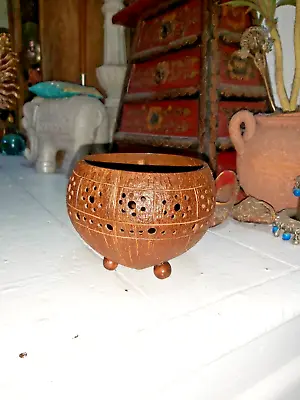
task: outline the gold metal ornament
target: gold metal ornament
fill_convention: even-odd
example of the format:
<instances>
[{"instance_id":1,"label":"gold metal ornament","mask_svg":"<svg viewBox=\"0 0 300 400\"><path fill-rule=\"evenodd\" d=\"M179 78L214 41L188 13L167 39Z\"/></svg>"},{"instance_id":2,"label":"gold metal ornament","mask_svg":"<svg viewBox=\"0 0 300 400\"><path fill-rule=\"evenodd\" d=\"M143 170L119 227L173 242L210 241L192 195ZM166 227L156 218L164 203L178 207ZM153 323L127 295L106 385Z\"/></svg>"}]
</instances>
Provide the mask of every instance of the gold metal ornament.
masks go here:
<instances>
[{"instance_id":1,"label":"gold metal ornament","mask_svg":"<svg viewBox=\"0 0 300 400\"><path fill-rule=\"evenodd\" d=\"M11 42L10 35L6 33L1 33L0 36L0 109L14 110L17 105L17 101L20 96L20 88L17 82L18 67L19 59L17 53L13 52Z\"/></svg>"},{"instance_id":2,"label":"gold metal ornament","mask_svg":"<svg viewBox=\"0 0 300 400\"><path fill-rule=\"evenodd\" d=\"M264 81L270 103L274 112L276 108L274 102L270 85L268 78L268 71L267 67L266 54L272 50L273 42L270 37L267 29L261 26L250 26L242 35L240 42L240 49L232 54L232 57L237 56L243 59L249 58L253 59L255 65L258 69Z\"/></svg>"}]
</instances>

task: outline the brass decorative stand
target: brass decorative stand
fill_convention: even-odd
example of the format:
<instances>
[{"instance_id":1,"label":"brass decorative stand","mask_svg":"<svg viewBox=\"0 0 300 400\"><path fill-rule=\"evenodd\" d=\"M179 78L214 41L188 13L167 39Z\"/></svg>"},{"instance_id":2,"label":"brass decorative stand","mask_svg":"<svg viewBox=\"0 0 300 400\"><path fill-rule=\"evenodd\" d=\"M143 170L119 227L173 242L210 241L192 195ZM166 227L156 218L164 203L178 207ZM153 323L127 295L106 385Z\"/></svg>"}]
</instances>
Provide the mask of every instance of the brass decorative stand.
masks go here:
<instances>
[{"instance_id":1,"label":"brass decorative stand","mask_svg":"<svg viewBox=\"0 0 300 400\"><path fill-rule=\"evenodd\" d=\"M282 233L282 240L288 241L292 239L292 243L296 245L300 244L300 176L298 176L295 181L295 185L293 189L293 193L298 199L297 209L292 208L283 210L277 214L275 223L273 224L272 231L275 237L279 237Z\"/></svg>"}]
</instances>

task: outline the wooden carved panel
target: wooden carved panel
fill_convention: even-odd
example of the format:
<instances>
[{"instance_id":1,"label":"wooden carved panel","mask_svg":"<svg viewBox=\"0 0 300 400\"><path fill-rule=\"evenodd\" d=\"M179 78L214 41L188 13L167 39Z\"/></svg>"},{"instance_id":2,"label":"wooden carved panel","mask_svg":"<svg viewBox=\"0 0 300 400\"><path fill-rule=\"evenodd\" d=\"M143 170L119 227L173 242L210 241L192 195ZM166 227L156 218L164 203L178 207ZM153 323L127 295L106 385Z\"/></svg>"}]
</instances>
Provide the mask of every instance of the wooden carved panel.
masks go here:
<instances>
[{"instance_id":1,"label":"wooden carved panel","mask_svg":"<svg viewBox=\"0 0 300 400\"><path fill-rule=\"evenodd\" d=\"M168 45L170 42L194 35L198 35L201 31L201 2L198 0L192 0L175 9L164 14L147 20L142 23L138 33L139 37L136 45L135 52L141 52L153 48Z\"/></svg>"},{"instance_id":2,"label":"wooden carved panel","mask_svg":"<svg viewBox=\"0 0 300 400\"><path fill-rule=\"evenodd\" d=\"M157 58L155 60L138 64L134 64L131 73L128 89L128 93L155 92L161 90L197 86L200 82L201 63L200 54L200 48L197 47L192 49L187 49L165 56Z\"/></svg>"},{"instance_id":3,"label":"wooden carved panel","mask_svg":"<svg viewBox=\"0 0 300 400\"><path fill-rule=\"evenodd\" d=\"M251 24L251 13L246 11L249 9L246 7L233 7L229 5L219 7L220 16L219 21L219 29L226 30L233 32L239 32L241 33L248 28ZM227 2L227 0L221 0L221 4Z\"/></svg>"},{"instance_id":4,"label":"wooden carved panel","mask_svg":"<svg viewBox=\"0 0 300 400\"><path fill-rule=\"evenodd\" d=\"M232 54L240 47L236 46L230 46L220 43L219 50L220 48L220 83L227 84L234 86L238 85L247 86L263 86L263 81L260 74L258 70L254 64L252 59L242 59L239 57Z\"/></svg>"},{"instance_id":5,"label":"wooden carved panel","mask_svg":"<svg viewBox=\"0 0 300 400\"><path fill-rule=\"evenodd\" d=\"M161 134L173 136L197 136L198 109L198 100L179 100L177 101L155 101L144 104L124 104L123 113L120 129L120 132Z\"/></svg>"}]
</instances>

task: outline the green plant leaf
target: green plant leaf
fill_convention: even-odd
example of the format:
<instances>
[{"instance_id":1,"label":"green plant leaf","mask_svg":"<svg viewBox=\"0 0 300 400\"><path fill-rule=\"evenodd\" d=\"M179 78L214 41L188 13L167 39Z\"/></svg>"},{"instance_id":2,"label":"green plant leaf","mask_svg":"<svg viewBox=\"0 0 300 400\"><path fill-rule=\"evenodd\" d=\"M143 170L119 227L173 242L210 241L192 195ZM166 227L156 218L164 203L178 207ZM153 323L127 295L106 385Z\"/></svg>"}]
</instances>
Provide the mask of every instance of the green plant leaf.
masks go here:
<instances>
[{"instance_id":1,"label":"green plant leaf","mask_svg":"<svg viewBox=\"0 0 300 400\"><path fill-rule=\"evenodd\" d=\"M277 8L283 6L288 6L288 5L292 6L296 6L296 0L279 0L276 5Z\"/></svg>"}]
</instances>

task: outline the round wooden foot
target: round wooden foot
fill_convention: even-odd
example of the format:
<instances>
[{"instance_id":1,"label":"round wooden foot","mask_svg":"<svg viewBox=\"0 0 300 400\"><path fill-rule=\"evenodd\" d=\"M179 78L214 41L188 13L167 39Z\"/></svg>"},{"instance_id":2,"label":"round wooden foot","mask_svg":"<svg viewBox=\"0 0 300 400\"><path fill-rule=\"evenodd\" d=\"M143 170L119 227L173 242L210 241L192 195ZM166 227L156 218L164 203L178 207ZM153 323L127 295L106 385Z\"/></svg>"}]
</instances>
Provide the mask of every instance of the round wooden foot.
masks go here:
<instances>
[{"instance_id":1,"label":"round wooden foot","mask_svg":"<svg viewBox=\"0 0 300 400\"><path fill-rule=\"evenodd\" d=\"M164 262L159 265L154 266L154 273L156 277L160 279L164 279L168 278L171 274L171 266L169 262Z\"/></svg>"},{"instance_id":2,"label":"round wooden foot","mask_svg":"<svg viewBox=\"0 0 300 400\"><path fill-rule=\"evenodd\" d=\"M108 270L112 270L111 271L116 269L118 265L117 263L113 261L108 259L109 258L104 258L103 262L103 266Z\"/></svg>"}]
</instances>

